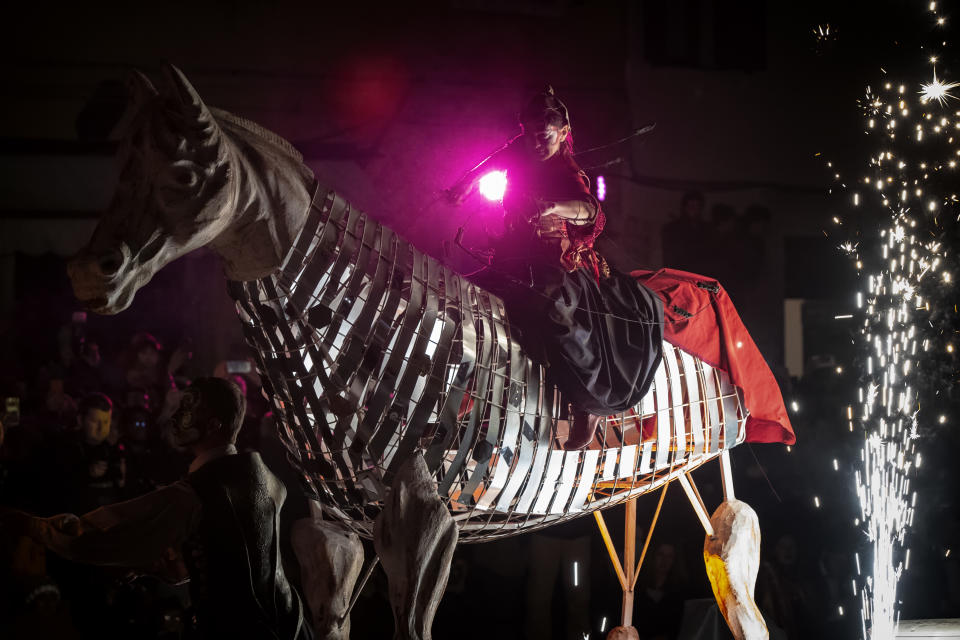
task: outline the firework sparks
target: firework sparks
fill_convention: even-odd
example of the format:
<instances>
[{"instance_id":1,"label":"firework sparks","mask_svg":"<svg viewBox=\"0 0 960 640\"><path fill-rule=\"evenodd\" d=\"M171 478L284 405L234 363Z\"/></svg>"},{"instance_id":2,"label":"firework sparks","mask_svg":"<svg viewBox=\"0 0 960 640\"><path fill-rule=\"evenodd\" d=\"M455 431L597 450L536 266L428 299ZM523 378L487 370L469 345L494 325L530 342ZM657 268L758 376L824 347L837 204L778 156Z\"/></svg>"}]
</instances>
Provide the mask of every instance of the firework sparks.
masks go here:
<instances>
[{"instance_id":1,"label":"firework sparks","mask_svg":"<svg viewBox=\"0 0 960 640\"><path fill-rule=\"evenodd\" d=\"M863 357L858 403L845 408L848 431L864 433L855 485L862 511L853 523L868 536L872 548L861 573L860 556L855 556L858 577L851 587L861 599L863 637L873 640L893 640L899 616L897 583L910 566L910 553L905 539L913 523L918 498L910 483L922 461L917 445L920 396L932 395L933 388L921 389L919 373L925 361L939 353L954 354L954 344L930 333L939 297L954 281L943 221L957 216L952 173L960 159L960 141L954 138L960 128L960 112L945 109L959 84L939 77L934 69L932 82L883 82L879 91L868 87L862 105L865 122L864 131L873 143L866 174L852 180L836 172L831 162L826 163L835 181L851 196L854 209L872 217L866 226L877 231L873 240L861 243L843 242L839 247L853 262L864 286L856 295L859 343ZM946 414L926 416L924 424L946 424ZM937 26L945 25L934 2L928 8ZM924 53L924 59L935 65L941 56ZM849 226L835 218L838 228Z\"/></svg>"},{"instance_id":2,"label":"firework sparks","mask_svg":"<svg viewBox=\"0 0 960 640\"><path fill-rule=\"evenodd\" d=\"M814 39L814 47L817 53L824 53L837 41L837 31L829 24L820 24L812 28L812 32Z\"/></svg>"},{"instance_id":3,"label":"firework sparks","mask_svg":"<svg viewBox=\"0 0 960 640\"><path fill-rule=\"evenodd\" d=\"M932 82L921 85L920 97L921 103L926 103L932 100L936 100L943 107L946 103L947 99L955 99L957 98L948 91L960 86L960 83L956 82L945 83L936 77L936 70L934 69Z\"/></svg>"},{"instance_id":4,"label":"firework sparks","mask_svg":"<svg viewBox=\"0 0 960 640\"><path fill-rule=\"evenodd\" d=\"M816 42L821 45L835 41L837 37L836 29L832 28L830 23L818 25L812 29L812 32Z\"/></svg>"},{"instance_id":5,"label":"firework sparks","mask_svg":"<svg viewBox=\"0 0 960 640\"><path fill-rule=\"evenodd\" d=\"M864 131L877 144L868 157L869 173L849 183L859 185L862 192L852 191L854 207L859 210L887 212L879 221L876 242L857 244L847 241L839 249L851 257L865 286L856 295L861 349L864 359L857 405L846 407L846 418L852 432L856 421L864 435L860 466L855 475L861 513L855 524L866 532L872 547L872 557L865 563L860 591L864 636L873 640L893 640L898 619L897 582L909 567L910 553L904 542L915 515L917 496L909 479L922 462L917 448L919 392L916 375L922 361L935 345L921 334L931 314L930 298L936 287L950 287L953 277L946 265L945 247L931 236L945 210L955 204L951 193L939 194L947 173L955 167L960 148L952 136L960 126L960 111L936 113L956 97L949 92L960 84L943 80L934 69L932 82L922 83L911 101L908 82L885 82L877 92L868 87L862 105L866 123ZM934 1L928 7L938 27L945 25ZM845 188L847 184L831 169L835 179ZM952 343L937 347L952 353ZM945 423L942 416L927 421ZM855 561L860 575L860 556ZM896 136L901 129L909 136Z\"/></svg>"}]
</instances>

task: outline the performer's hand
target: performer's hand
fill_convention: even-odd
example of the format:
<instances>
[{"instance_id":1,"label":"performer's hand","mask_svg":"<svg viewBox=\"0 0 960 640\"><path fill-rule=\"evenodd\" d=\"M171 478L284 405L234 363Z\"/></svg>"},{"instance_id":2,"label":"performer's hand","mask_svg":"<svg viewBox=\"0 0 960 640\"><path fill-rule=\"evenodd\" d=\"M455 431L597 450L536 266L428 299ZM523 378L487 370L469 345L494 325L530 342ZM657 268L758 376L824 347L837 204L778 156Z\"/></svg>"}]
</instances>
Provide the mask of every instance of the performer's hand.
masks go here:
<instances>
[{"instance_id":1,"label":"performer's hand","mask_svg":"<svg viewBox=\"0 0 960 640\"><path fill-rule=\"evenodd\" d=\"M537 228L541 237L562 237L564 226L564 220L553 214L542 214L537 223Z\"/></svg>"},{"instance_id":2,"label":"performer's hand","mask_svg":"<svg viewBox=\"0 0 960 640\"><path fill-rule=\"evenodd\" d=\"M529 225L536 227L542 212L541 204L538 199L531 197L526 197L520 205L518 212L520 217Z\"/></svg>"},{"instance_id":3,"label":"performer's hand","mask_svg":"<svg viewBox=\"0 0 960 640\"><path fill-rule=\"evenodd\" d=\"M53 522L56 529L70 535L78 535L80 531L80 519L77 515L70 513L65 513L52 517Z\"/></svg>"},{"instance_id":4,"label":"performer's hand","mask_svg":"<svg viewBox=\"0 0 960 640\"><path fill-rule=\"evenodd\" d=\"M458 182L458 183L443 191L444 199L450 204L456 206L461 205L469 193L472 185L468 182Z\"/></svg>"}]
</instances>

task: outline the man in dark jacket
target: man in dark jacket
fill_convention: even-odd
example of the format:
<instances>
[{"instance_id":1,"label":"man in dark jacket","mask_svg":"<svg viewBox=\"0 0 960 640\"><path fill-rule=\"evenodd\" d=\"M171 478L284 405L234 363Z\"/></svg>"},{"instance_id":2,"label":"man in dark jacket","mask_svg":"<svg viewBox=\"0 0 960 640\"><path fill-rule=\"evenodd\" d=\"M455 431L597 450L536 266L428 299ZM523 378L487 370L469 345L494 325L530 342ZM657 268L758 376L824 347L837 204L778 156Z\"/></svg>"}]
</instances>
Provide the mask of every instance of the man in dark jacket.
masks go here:
<instances>
[{"instance_id":1,"label":"man in dark jacket","mask_svg":"<svg viewBox=\"0 0 960 640\"><path fill-rule=\"evenodd\" d=\"M239 388L232 382L217 378L201 378L186 390L173 420L177 444L189 448L195 456L185 479L141 497L97 509L80 517L67 514L42 519L17 512L0 517L0 524L16 528L61 555L76 561L172 574L171 567L186 568L200 631L208 638L239 637L302 640L312 635L304 623L302 602L285 577L280 556L280 511L286 496L284 485L267 469L258 453L238 453L235 444L244 417L245 401Z\"/></svg>"}]
</instances>

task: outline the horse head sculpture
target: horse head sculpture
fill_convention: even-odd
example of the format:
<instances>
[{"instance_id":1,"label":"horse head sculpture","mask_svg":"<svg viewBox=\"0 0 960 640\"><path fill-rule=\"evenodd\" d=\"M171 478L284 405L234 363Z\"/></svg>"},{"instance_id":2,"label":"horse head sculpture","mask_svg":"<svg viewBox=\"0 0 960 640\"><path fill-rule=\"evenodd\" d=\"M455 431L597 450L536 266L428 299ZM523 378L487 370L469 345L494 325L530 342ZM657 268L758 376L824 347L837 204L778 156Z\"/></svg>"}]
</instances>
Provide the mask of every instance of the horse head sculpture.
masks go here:
<instances>
[{"instance_id":1,"label":"horse head sculpture","mask_svg":"<svg viewBox=\"0 0 960 640\"><path fill-rule=\"evenodd\" d=\"M243 281L267 275L275 269L290 238L283 231L297 221L275 216L275 212L301 212L309 202L313 174L302 164L300 155L286 142L255 124L207 106L180 70L167 64L159 91L144 74L135 71L129 75L128 86L132 100L121 147L119 185L88 244L67 266L76 297L92 311L111 315L128 308L138 289L148 283L155 273L173 260L203 246L210 246L223 257L229 278ZM229 131L248 129L263 135L250 137L249 148L240 153ZM281 199L286 206L271 206ZM250 166L260 160L264 168Z\"/></svg>"}]
</instances>

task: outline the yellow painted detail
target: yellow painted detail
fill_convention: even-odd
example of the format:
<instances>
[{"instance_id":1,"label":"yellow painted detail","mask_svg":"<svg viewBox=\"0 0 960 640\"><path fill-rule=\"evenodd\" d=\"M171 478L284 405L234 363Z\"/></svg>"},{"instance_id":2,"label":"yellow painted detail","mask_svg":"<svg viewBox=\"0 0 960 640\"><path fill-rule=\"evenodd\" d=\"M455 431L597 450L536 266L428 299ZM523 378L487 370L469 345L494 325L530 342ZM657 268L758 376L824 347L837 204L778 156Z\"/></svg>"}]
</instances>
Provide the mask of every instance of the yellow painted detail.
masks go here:
<instances>
[{"instance_id":1,"label":"yellow painted detail","mask_svg":"<svg viewBox=\"0 0 960 640\"><path fill-rule=\"evenodd\" d=\"M713 592L721 612L726 620L728 614L727 607L727 599L732 596L729 578L724 561L717 555L711 554L705 550L704 553L704 558L707 574L711 584Z\"/></svg>"}]
</instances>

